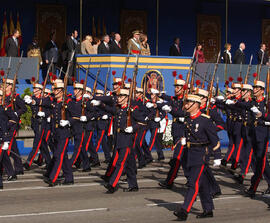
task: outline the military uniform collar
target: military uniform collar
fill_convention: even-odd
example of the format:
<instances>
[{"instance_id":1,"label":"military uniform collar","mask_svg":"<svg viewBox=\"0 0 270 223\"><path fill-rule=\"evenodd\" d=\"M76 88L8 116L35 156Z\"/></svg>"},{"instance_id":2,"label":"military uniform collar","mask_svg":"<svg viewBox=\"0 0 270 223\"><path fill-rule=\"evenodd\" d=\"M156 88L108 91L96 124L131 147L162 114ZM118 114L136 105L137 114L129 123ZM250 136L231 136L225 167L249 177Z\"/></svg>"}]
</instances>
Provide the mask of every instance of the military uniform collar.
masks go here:
<instances>
[{"instance_id":1,"label":"military uniform collar","mask_svg":"<svg viewBox=\"0 0 270 223\"><path fill-rule=\"evenodd\" d=\"M192 119L195 119L201 115L201 111L199 110L196 114L192 115L190 115L191 120Z\"/></svg>"},{"instance_id":2,"label":"military uniform collar","mask_svg":"<svg viewBox=\"0 0 270 223\"><path fill-rule=\"evenodd\" d=\"M123 109L127 108L127 104L123 106L121 106L121 109Z\"/></svg>"},{"instance_id":3,"label":"military uniform collar","mask_svg":"<svg viewBox=\"0 0 270 223\"><path fill-rule=\"evenodd\" d=\"M76 102L80 101L82 98L82 96L78 97L80 98L75 98Z\"/></svg>"},{"instance_id":4,"label":"military uniform collar","mask_svg":"<svg viewBox=\"0 0 270 223\"><path fill-rule=\"evenodd\" d=\"M258 100L256 98L256 102L260 103L261 102L265 99L263 96L262 98Z\"/></svg>"},{"instance_id":5,"label":"military uniform collar","mask_svg":"<svg viewBox=\"0 0 270 223\"><path fill-rule=\"evenodd\" d=\"M202 106L200 106L200 110L204 109L205 107L206 109L206 103Z\"/></svg>"}]
</instances>

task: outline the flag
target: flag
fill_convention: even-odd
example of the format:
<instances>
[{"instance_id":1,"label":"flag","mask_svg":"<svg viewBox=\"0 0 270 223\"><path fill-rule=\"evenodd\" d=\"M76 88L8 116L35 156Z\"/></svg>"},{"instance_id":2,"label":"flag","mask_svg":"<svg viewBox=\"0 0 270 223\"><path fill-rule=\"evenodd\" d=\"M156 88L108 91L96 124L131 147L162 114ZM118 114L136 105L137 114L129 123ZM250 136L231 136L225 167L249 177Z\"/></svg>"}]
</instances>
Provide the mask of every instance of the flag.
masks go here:
<instances>
[{"instance_id":1,"label":"flag","mask_svg":"<svg viewBox=\"0 0 270 223\"><path fill-rule=\"evenodd\" d=\"M96 28L94 18L94 17L93 15L92 22L92 36L95 37L96 37Z\"/></svg>"},{"instance_id":2,"label":"flag","mask_svg":"<svg viewBox=\"0 0 270 223\"><path fill-rule=\"evenodd\" d=\"M15 29L13 20L11 11L10 13L10 23L9 30L10 36L12 36L14 32Z\"/></svg>"},{"instance_id":3,"label":"flag","mask_svg":"<svg viewBox=\"0 0 270 223\"><path fill-rule=\"evenodd\" d=\"M1 45L0 56L4 56L6 55L5 50L5 44L6 40L8 37L8 32L7 23L6 16L6 12L4 12L4 17L2 31Z\"/></svg>"},{"instance_id":4,"label":"flag","mask_svg":"<svg viewBox=\"0 0 270 223\"><path fill-rule=\"evenodd\" d=\"M20 35L18 39L18 54L20 57L20 47L22 43L22 34L19 18L19 13L17 13L17 18L16 29L19 31Z\"/></svg>"},{"instance_id":5,"label":"flag","mask_svg":"<svg viewBox=\"0 0 270 223\"><path fill-rule=\"evenodd\" d=\"M17 20L16 29L19 31L20 35L18 39L19 41L18 40L20 46L22 43L22 33L19 19L19 13L17 13Z\"/></svg>"},{"instance_id":6,"label":"flag","mask_svg":"<svg viewBox=\"0 0 270 223\"><path fill-rule=\"evenodd\" d=\"M105 22L105 18L103 16L103 35L107 34L107 32Z\"/></svg>"}]
</instances>

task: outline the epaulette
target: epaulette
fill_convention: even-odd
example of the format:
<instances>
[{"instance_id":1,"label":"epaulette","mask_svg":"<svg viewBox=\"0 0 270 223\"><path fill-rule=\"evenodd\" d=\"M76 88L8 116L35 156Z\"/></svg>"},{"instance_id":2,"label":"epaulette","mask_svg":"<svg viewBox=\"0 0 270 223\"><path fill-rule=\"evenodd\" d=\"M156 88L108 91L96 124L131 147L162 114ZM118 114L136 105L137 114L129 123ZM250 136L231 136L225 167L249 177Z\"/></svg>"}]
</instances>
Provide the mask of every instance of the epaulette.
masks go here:
<instances>
[{"instance_id":1,"label":"epaulette","mask_svg":"<svg viewBox=\"0 0 270 223\"><path fill-rule=\"evenodd\" d=\"M206 118L210 119L210 116L203 113L200 115Z\"/></svg>"}]
</instances>

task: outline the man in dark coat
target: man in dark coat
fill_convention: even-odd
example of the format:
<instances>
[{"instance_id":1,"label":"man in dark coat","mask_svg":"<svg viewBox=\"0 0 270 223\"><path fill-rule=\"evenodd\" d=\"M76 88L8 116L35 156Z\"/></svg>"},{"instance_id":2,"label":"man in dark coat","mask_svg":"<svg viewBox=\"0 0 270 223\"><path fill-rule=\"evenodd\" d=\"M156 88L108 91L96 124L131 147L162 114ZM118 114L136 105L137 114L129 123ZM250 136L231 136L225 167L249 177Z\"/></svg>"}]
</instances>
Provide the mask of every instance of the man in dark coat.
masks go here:
<instances>
[{"instance_id":1,"label":"man in dark coat","mask_svg":"<svg viewBox=\"0 0 270 223\"><path fill-rule=\"evenodd\" d=\"M20 32L16 29L15 29L12 36L10 37L6 40L5 49L7 56L8 57L17 57L19 56L18 52L19 54L19 44L18 39L20 35Z\"/></svg>"}]
</instances>

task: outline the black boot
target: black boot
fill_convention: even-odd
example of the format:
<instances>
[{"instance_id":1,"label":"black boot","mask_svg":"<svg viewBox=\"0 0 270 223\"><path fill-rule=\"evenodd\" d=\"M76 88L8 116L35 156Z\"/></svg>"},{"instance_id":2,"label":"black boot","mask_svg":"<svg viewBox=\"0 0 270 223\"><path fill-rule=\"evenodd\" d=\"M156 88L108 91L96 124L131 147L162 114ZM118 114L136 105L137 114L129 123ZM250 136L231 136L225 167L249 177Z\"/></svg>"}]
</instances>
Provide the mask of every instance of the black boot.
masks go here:
<instances>
[{"instance_id":1,"label":"black boot","mask_svg":"<svg viewBox=\"0 0 270 223\"><path fill-rule=\"evenodd\" d=\"M30 170L30 166L27 162L23 164L24 168L26 169L24 170Z\"/></svg>"},{"instance_id":2,"label":"black boot","mask_svg":"<svg viewBox=\"0 0 270 223\"><path fill-rule=\"evenodd\" d=\"M112 186L109 184L105 184L104 186L107 190L106 194L107 192L107 194L111 194L117 191L117 188Z\"/></svg>"},{"instance_id":3,"label":"black boot","mask_svg":"<svg viewBox=\"0 0 270 223\"><path fill-rule=\"evenodd\" d=\"M227 163L228 162L224 159L221 160L221 165L225 167L226 167Z\"/></svg>"},{"instance_id":4,"label":"black boot","mask_svg":"<svg viewBox=\"0 0 270 223\"><path fill-rule=\"evenodd\" d=\"M186 221L188 216L188 214L185 210L181 208L180 211L174 211L173 214L178 217L178 220L181 221Z\"/></svg>"},{"instance_id":5,"label":"black boot","mask_svg":"<svg viewBox=\"0 0 270 223\"><path fill-rule=\"evenodd\" d=\"M173 186L173 184L170 184L170 185L165 181L161 181L163 182L159 182L159 186L160 186L165 189L171 189Z\"/></svg>"},{"instance_id":6,"label":"black boot","mask_svg":"<svg viewBox=\"0 0 270 223\"><path fill-rule=\"evenodd\" d=\"M213 217L213 212L211 211L203 211L203 212L197 215L196 218L208 218Z\"/></svg>"},{"instance_id":7,"label":"black boot","mask_svg":"<svg viewBox=\"0 0 270 223\"><path fill-rule=\"evenodd\" d=\"M253 189L252 191L252 188L248 188L250 189L245 189L244 191L245 195L251 198L254 198L255 197L255 193Z\"/></svg>"},{"instance_id":8,"label":"black boot","mask_svg":"<svg viewBox=\"0 0 270 223\"><path fill-rule=\"evenodd\" d=\"M137 187L131 187L127 188L125 188L124 187L123 192L135 192L139 191L139 188Z\"/></svg>"}]
</instances>

